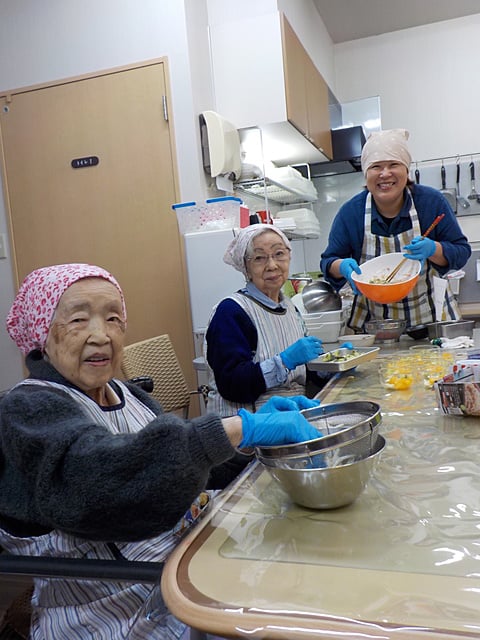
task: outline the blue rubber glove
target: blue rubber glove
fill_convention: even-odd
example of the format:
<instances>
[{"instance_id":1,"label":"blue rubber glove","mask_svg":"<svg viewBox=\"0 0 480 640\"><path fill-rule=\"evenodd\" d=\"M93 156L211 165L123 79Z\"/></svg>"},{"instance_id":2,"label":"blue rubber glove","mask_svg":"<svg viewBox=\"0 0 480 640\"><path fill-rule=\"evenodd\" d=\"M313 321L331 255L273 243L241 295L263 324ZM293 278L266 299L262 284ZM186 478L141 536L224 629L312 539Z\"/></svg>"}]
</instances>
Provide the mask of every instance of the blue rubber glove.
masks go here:
<instances>
[{"instance_id":1,"label":"blue rubber glove","mask_svg":"<svg viewBox=\"0 0 480 640\"><path fill-rule=\"evenodd\" d=\"M263 405L255 413L272 413L278 411L295 411L312 408L320 405L320 400L308 399L307 397L299 395L300 396L291 396L287 397L283 396L273 396Z\"/></svg>"},{"instance_id":2,"label":"blue rubber glove","mask_svg":"<svg viewBox=\"0 0 480 640\"><path fill-rule=\"evenodd\" d=\"M360 294L354 282L351 277L352 273L354 272L361 275L361 270L356 260L352 258L346 258L341 261L339 269L341 274L349 283L352 289L355 294Z\"/></svg>"},{"instance_id":3,"label":"blue rubber glove","mask_svg":"<svg viewBox=\"0 0 480 640\"><path fill-rule=\"evenodd\" d=\"M299 365L303 364L316 358L323 352L322 340L314 336L306 336L298 340L282 352L279 354L285 366L290 370L292 370Z\"/></svg>"},{"instance_id":4,"label":"blue rubber glove","mask_svg":"<svg viewBox=\"0 0 480 640\"><path fill-rule=\"evenodd\" d=\"M238 448L245 448L259 446L280 445L307 441L321 437L322 433L316 429L297 411L279 411L272 413L250 413L244 409L239 409L238 414L242 420L243 438Z\"/></svg>"},{"instance_id":5,"label":"blue rubber glove","mask_svg":"<svg viewBox=\"0 0 480 640\"><path fill-rule=\"evenodd\" d=\"M346 348L353 351L354 347L352 343L347 341L347 342L342 343L340 346L340 348Z\"/></svg>"},{"instance_id":6,"label":"blue rubber glove","mask_svg":"<svg viewBox=\"0 0 480 640\"><path fill-rule=\"evenodd\" d=\"M420 236L416 236L411 242L410 244L405 246L403 255L407 258L421 261L423 266L425 261L435 253L436 247L436 243L431 239Z\"/></svg>"}]
</instances>

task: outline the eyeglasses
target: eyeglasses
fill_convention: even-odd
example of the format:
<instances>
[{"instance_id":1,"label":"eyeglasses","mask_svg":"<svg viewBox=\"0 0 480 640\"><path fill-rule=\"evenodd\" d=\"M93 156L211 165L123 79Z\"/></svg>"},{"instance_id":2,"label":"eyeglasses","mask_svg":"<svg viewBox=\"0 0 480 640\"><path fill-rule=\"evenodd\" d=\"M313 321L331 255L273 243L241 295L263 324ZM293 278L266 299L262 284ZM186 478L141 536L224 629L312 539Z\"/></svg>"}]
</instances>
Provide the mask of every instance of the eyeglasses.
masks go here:
<instances>
[{"instance_id":1,"label":"eyeglasses","mask_svg":"<svg viewBox=\"0 0 480 640\"><path fill-rule=\"evenodd\" d=\"M272 254L264 255L259 254L245 258L250 261L254 266L259 267L265 267L268 263L270 259L273 259L275 263L280 263L288 261L290 258L290 249L279 249Z\"/></svg>"}]
</instances>

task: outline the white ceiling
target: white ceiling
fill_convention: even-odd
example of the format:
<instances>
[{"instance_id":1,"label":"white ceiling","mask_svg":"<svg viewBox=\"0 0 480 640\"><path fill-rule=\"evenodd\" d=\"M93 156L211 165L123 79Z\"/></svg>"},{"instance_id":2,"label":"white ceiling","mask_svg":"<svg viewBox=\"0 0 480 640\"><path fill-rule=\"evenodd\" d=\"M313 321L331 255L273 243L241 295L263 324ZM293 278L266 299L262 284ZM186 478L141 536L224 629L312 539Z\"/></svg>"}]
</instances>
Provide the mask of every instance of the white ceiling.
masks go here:
<instances>
[{"instance_id":1,"label":"white ceiling","mask_svg":"<svg viewBox=\"0 0 480 640\"><path fill-rule=\"evenodd\" d=\"M317 9L334 43L339 43L413 27L480 13L480 0L314 0Z\"/></svg>"}]
</instances>

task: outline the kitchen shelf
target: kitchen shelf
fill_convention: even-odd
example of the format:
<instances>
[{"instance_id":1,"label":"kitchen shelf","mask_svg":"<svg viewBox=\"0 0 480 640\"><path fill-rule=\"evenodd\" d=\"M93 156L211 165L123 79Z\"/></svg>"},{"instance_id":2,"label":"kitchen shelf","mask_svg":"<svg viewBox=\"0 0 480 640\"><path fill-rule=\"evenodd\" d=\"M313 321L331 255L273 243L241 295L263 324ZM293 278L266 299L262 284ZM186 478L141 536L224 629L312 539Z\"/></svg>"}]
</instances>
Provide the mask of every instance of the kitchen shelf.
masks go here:
<instances>
[{"instance_id":1,"label":"kitchen shelf","mask_svg":"<svg viewBox=\"0 0 480 640\"><path fill-rule=\"evenodd\" d=\"M281 184L269 178L260 178L256 179L241 181L235 183L235 189L242 191L251 195L265 200L266 199L283 204L293 204L305 202L313 202L317 200L317 196L303 193L294 189Z\"/></svg>"}]
</instances>

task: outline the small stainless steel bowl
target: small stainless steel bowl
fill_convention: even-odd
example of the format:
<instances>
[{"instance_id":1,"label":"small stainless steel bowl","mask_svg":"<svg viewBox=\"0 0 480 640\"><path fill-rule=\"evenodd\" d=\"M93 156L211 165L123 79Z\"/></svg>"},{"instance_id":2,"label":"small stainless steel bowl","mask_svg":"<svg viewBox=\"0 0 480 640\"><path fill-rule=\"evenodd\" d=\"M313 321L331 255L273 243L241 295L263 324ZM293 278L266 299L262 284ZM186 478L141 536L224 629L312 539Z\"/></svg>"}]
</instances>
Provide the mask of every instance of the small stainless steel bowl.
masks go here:
<instances>
[{"instance_id":1,"label":"small stainless steel bowl","mask_svg":"<svg viewBox=\"0 0 480 640\"><path fill-rule=\"evenodd\" d=\"M385 439L379 434L373 449L369 455L349 463L324 468L294 469L274 467L260 459L265 468L295 503L308 508L317 509L332 509L345 506L354 502L366 487L376 463L385 446Z\"/></svg>"},{"instance_id":2,"label":"small stainless steel bowl","mask_svg":"<svg viewBox=\"0 0 480 640\"><path fill-rule=\"evenodd\" d=\"M400 337L404 332L406 327L406 320L399 320L385 319L383 320L372 320L366 322L365 327L367 333L375 334L376 338L375 339L376 342L390 343L399 341Z\"/></svg>"}]
</instances>

